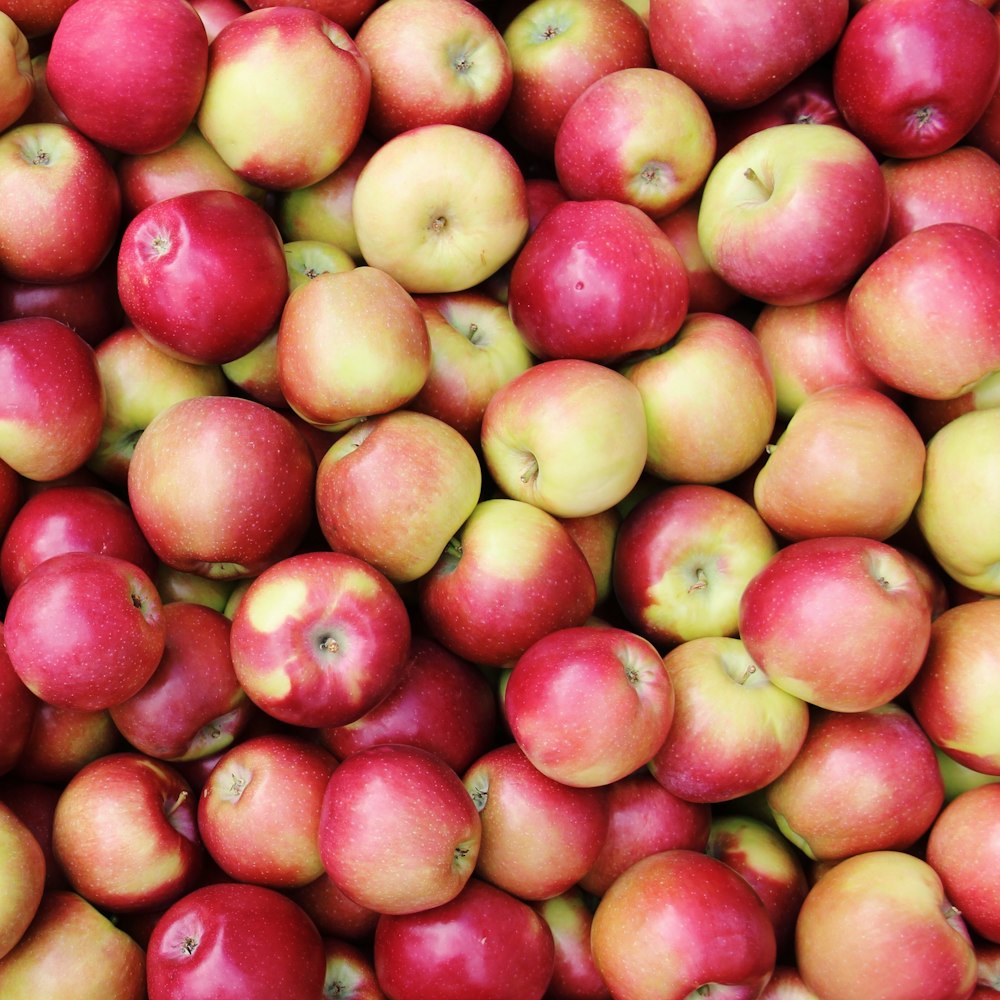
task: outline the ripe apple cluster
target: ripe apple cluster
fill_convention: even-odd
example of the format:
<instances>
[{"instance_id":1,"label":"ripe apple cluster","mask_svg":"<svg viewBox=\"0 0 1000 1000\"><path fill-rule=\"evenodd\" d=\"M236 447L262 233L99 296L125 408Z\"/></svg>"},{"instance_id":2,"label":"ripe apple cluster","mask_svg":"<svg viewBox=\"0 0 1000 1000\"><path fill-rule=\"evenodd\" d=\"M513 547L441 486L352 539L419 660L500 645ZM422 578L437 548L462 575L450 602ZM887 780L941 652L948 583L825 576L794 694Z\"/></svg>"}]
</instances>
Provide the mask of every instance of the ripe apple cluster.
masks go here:
<instances>
[{"instance_id":1,"label":"ripe apple cluster","mask_svg":"<svg viewBox=\"0 0 1000 1000\"><path fill-rule=\"evenodd\" d=\"M1000 1000L1000 28L993 0L0 0L0 998L28 1000Z\"/></svg>"}]
</instances>

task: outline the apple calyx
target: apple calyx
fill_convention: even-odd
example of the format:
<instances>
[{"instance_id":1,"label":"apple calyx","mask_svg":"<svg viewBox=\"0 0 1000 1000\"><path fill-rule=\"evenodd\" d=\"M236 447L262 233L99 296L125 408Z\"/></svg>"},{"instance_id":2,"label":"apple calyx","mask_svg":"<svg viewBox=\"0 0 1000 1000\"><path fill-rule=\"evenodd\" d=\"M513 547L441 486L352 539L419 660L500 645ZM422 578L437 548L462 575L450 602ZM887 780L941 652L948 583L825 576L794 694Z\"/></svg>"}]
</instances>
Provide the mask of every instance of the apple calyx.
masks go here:
<instances>
[{"instance_id":1,"label":"apple calyx","mask_svg":"<svg viewBox=\"0 0 1000 1000\"><path fill-rule=\"evenodd\" d=\"M477 847L473 841L463 841L455 846L453 853L452 869L456 871L461 871L468 867L471 858L475 861L476 853L475 848Z\"/></svg>"},{"instance_id":2,"label":"apple calyx","mask_svg":"<svg viewBox=\"0 0 1000 1000\"><path fill-rule=\"evenodd\" d=\"M238 763L234 763L229 772L229 780L228 785L220 783L219 796L224 802L237 803L252 780L252 772L244 766Z\"/></svg>"},{"instance_id":3,"label":"apple calyx","mask_svg":"<svg viewBox=\"0 0 1000 1000\"><path fill-rule=\"evenodd\" d=\"M488 800L489 782L488 778L484 775L474 777L469 788L469 793L477 812L482 813L486 806Z\"/></svg>"}]
</instances>

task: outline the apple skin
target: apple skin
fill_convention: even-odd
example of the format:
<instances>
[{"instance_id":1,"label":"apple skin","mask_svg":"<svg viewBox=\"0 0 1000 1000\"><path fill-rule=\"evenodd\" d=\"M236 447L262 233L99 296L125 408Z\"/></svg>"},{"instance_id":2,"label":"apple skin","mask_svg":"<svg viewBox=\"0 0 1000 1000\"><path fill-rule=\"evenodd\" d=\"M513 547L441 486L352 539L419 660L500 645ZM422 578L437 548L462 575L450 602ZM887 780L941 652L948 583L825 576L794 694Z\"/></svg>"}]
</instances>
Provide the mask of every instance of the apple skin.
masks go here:
<instances>
[{"instance_id":1,"label":"apple skin","mask_svg":"<svg viewBox=\"0 0 1000 1000\"><path fill-rule=\"evenodd\" d=\"M320 931L324 937L341 939L368 946L379 918L378 913L356 903L343 893L325 872L320 877L307 885L297 889L285 890L285 894L300 905Z\"/></svg>"},{"instance_id":2,"label":"apple skin","mask_svg":"<svg viewBox=\"0 0 1000 1000\"><path fill-rule=\"evenodd\" d=\"M827 871L812 887L801 908L796 930L797 967L806 985L826 1000L851 1000L869 991L874 983L883 984L895 997L925 1000L960 1000L970 996L976 983L976 959L965 924L943 892L940 878L926 862L909 854L892 851L875 851L848 858ZM865 914L865 920L858 920L859 911Z\"/></svg>"},{"instance_id":3,"label":"apple skin","mask_svg":"<svg viewBox=\"0 0 1000 1000\"><path fill-rule=\"evenodd\" d=\"M568 200L556 205L544 216L513 262L507 301L512 319L533 354L541 359L570 358L597 362L617 360L635 351L659 348L677 333L688 309L689 293L685 267L673 244L652 220L635 206L607 199L587 201Z\"/></svg>"},{"instance_id":4,"label":"apple skin","mask_svg":"<svg viewBox=\"0 0 1000 1000\"><path fill-rule=\"evenodd\" d=\"M0 61L0 77L3 81L3 97L0 101L0 130L5 130L15 123L30 104L34 93L34 76L32 70L28 39L19 25L4 11L0 11L0 51L3 55Z\"/></svg>"},{"instance_id":5,"label":"apple skin","mask_svg":"<svg viewBox=\"0 0 1000 1000\"><path fill-rule=\"evenodd\" d=\"M249 7L240 0L189 0L203 22L210 45L225 24L247 12Z\"/></svg>"},{"instance_id":6,"label":"apple skin","mask_svg":"<svg viewBox=\"0 0 1000 1000\"><path fill-rule=\"evenodd\" d=\"M318 551L297 553L276 563L254 578L233 614L230 647L237 678L252 701L273 717L293 725L321 728L350 724L373 708L399 682L409 649L411 630L407 609L397 591L384 575L359 558L341 553Z\"/></svg>"},{"instance_id":7,"label":"apple skin","mask_svg":"<svg viewBox=\"0 0 1000 1000\"><path fill-rule=\"evenodd\" d=\"M371 84L370 68L344 26L307 7L281 6L251 10L222 27L210 48L206 83L196 118L197 128L234 172L252 184L266 189L291 190L319 182L342 164L359 140L369 107ZM255 84L264 77L269 81L264 92ZM330 92L340 95L337 101L328 100Z\"/></svg>"},{"instance_id":8,"label":"apple skin","mask_svg":"<svg viewBox=\"0 0 1000 1000\"><path fill-rule=\"evenodd\" d=\"M590 940L592 921L592 910L583 892L578 888L573 888L550 899L534 903L533 907L545 920L552 934L554 945L554 968L544 1000L611 1000L611 994L596 968L592 955Z\"/></svg>"},{"instance_id":9,"label":"apple skin","mask_svg":"<svg viewBox=\"0 0 1000 1000\"><path fill-rule=\"evenodd\" d=\"M237 359L257 345L278 321L288 295L288 279L280 233L261 205L231 191L209 189L189 192L148 205L129 222L123 234L118 256L118 292L128 319L156 345L180 359L203 364L219 364Z\"/></svg>"},{"instance_id":10,"label":"apple skin","mask_svg":"<svg viewBox=\"0 0 1000 1000\"><path fill-rule=\"evenodd\" d=\"M516 743L539 771L556 781L586 789L613 783L647 764L668 735L673 719L676 698L662 659L652 644L637 634L614 627L582 626L555 630L532 644L516 661L505 688L504 709L507 722ZM590 695L585 705L580 704L579 692ZM630 737L625 742L620 734L628 732Z\"/></svg>"},{"instance_id":11,"label":"apple skin","mask_svg":"<svg viewBox=\"0 0 1000 1000\"><path fill-rule=\"evenodd\" d=\"M0 870L3 874L3 890L0 894L0 960L14 948L30 925L41 902L45 886L46 860L41 847L29 828L8 805L0 802Z\"/></svg>"},{"instance_id":12,"label":"apple skin","mask_svg":"<svg viewBox=\"0 0 1000 1000\"><path fill-rule=\"evenodd\" d=\"M376 927L374 938L374 964L377 978L386 994L396 1000L466 1000L473 996L480 1000L542 1000L554 968L554 946L552 934L542 917L527 903L477 878L471 878L457 897L442 906L410 915L382 915Z\"/></svg>"},{"instance_id":13,"label":"apple skin","mask_svg":"<svg viewBox=\"0 0 1000 1000\"><path fill-rule=\"evenodd\" d=\"M698 221L698 238L708 263L727 283L749 297L774 305L798 305L824 298L846 288L875 256L882 243L888 220L889 205L884 181L874 154L855 135L834 125L817 125L804 129L797 125L778 125L750 135L722 156L713 168L703 188Z\"/></svg>"},{"instance_id":14,"label":"apple skin","mask_svg":"<svg viewBox=\"0 0 1000 1000\"><path fill-rule=\"evenodd\" d=\"M572 787L541 774L516 743L495 746L471 765L463 774L463 781L480 815L482 835L475 875L527 901L550 899L572 888L591 867L598 855L607 831L609 812L604 789Z\"/></svg>"},{"instance_id":15,"label":"apple skin","mask_svg":"<svg viewBox=\"0 0 1000 1000\"><path fill-rule=\"evenodd\" d=\"M152 930L146 954L149 1000L271 1000L275 997L300 998L322 997L325 972L323 940L315 926L300 907L275 889L243 883L216 883L197 888L167 908ZM268 940L268 949L261 949L253 943Z\"/></svg>"},{"instance_id":16,"label":"apple skin","mask_svg":"<svg viewBox=\"0 0 1000 1000\"><path fill-rule=\"evenodd\" d=\"M774 931L764 904L743 877L723 862L690 849L657 853L635 863L604 894L594 913L591 941L596 965L614 995L638 1000L683 1000L707 984L719 984L719 995L741 1000L757 998L775 968L776 948ZM720 939L728 942L725 949L719 947Z\"/></svg>"},{"instance_id":17,"label":"apple skin","mask_svg":"<svg viewBox=\"0 0 1000 1000\"><path fill-rule=\"evenodd\" d=\"M386 1000L375 976L373 964L369 955L351 943L330 938L324 938L324 947L326 962L326 974L323 996L343 998L343 1000Z\"/></svg>"},{"instance_id":18,"label":"apple skin","mask_svg":"<svg viewBox=\"0 0 1000 1000\"><path fill-rule=\"evenodd\" d=\"M965 223L940 223L911 232L877 257L855 281L848 298L846 318L848 340L861 362L890 386L912 395L939 401L960 396L1000 367L1000 239Z\"/></svg>"},{"instance_id":19,"label":"apple skin","mask_svg":"<svg viewBox=\"0 0 1000 1000\"><path fill-rule=\"evenodd\" d=\"M596 585L587 560L566 529L554 516L526 502L505 498L497 498L479 503L434 567L417 582L417 605L429 635L455 654L474 663L498 667L514 659L538 639L558 628L583 625L596 606Z\"/></svg>"},{"instance_id":20,"label":"apple skin","mask_svg":"<svg viewBox=\"0 0 1000 1000\"><path fill-rule=\"evenodd\" d=\"M710 804L731 800L766 787L793 763L806 738L810 715L806 703L773 685L748 654L740 639L729 637L702 637L680 644L665 655L664 664L675 693L674 722L649 764L652 775L670 792L685 800Z\"/></svg>"},{"instance_id":21,"label":"apple skin","mask_svg":"<svg viewBox=\"0 0 1000 1000\"><path fill-rule=\"evenodd\" d=\"M855 536L832 536L804 540L786 545L746 586L739 605L739 632L749 654L776 686L814 705L840 712L864 711L886 703L904 691L921 667L931 637L930 601L902 553L887 543ZM853 623L850 630L843 629L845 620Z\"/></svg>"},{"instance_id":22,"label":"apple skin","mask_svg":"<svg viewBox=\"0 0 1000 1000\"><path fill-rule=\"evenodd\" d=\"M45 76L53 97L75 128L99 144L124 153L152 152L172 144L191 125L206 83L209 45L204 25L191 6L178 0L119 0L79 0L61 18L52 37Z\"/></svg>"},{"instance_id":23,"label":"apple skin","mask_svg":"<svg viewBox=\"0 0 1000 1000\"><path fill-rule=\"evenodd\" d=\"M421 748L395 744L361 749L338 764L327 785L322 802L318 841L323 864L332 881L354 902L383 914L410 914L437 908L455 899L470 879L480 851L482 826L478 811L460 778L441 758Z\"/></svg>"},{"instance_id":24,"label":"apple skin","mask_svg":"<svg viewBox=\"0 0 1000 1000\"><path fill-rule=\"evenodd\" d=\"M1000 635L1000 605L993 601L977 601L951 606L934 620L928 652L919 672L907 691L908 704L920 724L938 748L959 764L985 774L1000 776L1000 743L992 723L1000 692L996 662L997 639Z\"/></svg>"},{"instance_id":25,"label":"apple skin","mask_svg":"<svg viewBox=\"0 0 1000 1000\"><path fill-rule=\"evenodd\" d=\"M825 0L806 11L775 0L761 7L747 8L737 2L714 3L703 0L688 0L678 3L667 0L650 0L648 24L652 49L657 66L678 76L694 88L714 110L747 107L762 103L834 48L849 18L848 0Z\"/></svg>"},{"instance_id":26,"label":"apple skin","mask_svg":"<svg viewBox=\"0 0 1000 1000\"><path fill-rule=\"evenodd\" d=\"M807 987L795 966L778 964L775 969L774 973L761 994L759 1000L820 1000L817 994Z\"/></svg>"},{"instance_id":27,"label":"apple skin","mask_svg":"<svg viewBox=\"0 0 1000 1000\"><path fill-rule=\"evenodd\" d=\"M50 34L54 30L66 8L70 5L70 0L4 0L3 10L17 25L30 41Z\"/></svg>"},{"instance_id":28,"label":"apple skin","mask_svg":"<svg viewBox=\"0 0 1000 1000\"><path fill-rule=\"evenodd\" d=\"M767 459L755 477L753 495L756 509L775 533L788 540L839 535L862 536L884 541L897 533L909 520L922 491L926 450L921 434L903 409L879 390L865 386L837 385L816 391L802 401L773 445L767 447Z\"/></svg>"},{"instance_id":29,"label":"apple skin","mask_svg":"<svg viewBox=\"0 0 1000 1000\"><path fill-rule=\"evenodd\" d=\"M889 3L867 4L851 18L838 42L834 60L833 79L835 100L849 128L877 153L894 158L914 158L933 155L954 146L980 118L996 88L1000 66L1000 39L991 13L984 7L961 0L932 0L925 2L894 0Z\"/></svg>"},{"instance_id":30,"label":"apple skin","mask_svg":"<svg viewBox=\"0 0 1000 1000\"><path fill-rule=\"evenodd\" d=\"M3 624L0 622L0 720L0 775L9 773L19 760L29 740L34 723L38 704L37 698L27 687L14 670L6 650Z\"/></svg>"},{"instance_id":31,"label":"apple skin","mask_svg":"<svg viewBox=\"0 0 1000 1000\"><path fill-rule=\"evenodd\" d=\"M315 462L307 443L285 416L257 402L230 396L198 396L178 401L156 415L137 440L128 471L128 498L141 529L160 560L175 568L219 579L251 577L296 550L312 521Z\"/></svg>"}]
</instances>

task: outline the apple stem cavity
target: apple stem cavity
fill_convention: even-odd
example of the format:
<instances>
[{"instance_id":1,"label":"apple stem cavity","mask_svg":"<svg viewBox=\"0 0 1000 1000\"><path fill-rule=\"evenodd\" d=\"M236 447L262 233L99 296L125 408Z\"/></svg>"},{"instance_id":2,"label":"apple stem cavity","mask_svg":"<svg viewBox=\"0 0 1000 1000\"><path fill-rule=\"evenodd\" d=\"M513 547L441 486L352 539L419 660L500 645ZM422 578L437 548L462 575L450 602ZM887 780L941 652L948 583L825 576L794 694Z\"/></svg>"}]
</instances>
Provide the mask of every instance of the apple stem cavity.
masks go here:
<instances>
[{"instance_id":1,"label":"apple stem cavity","mask_svg":"<svg viewBox=\"0 0 1000 1000\"><path fill-rule=\"evenodd\" d=\"M538 478L539 468L536 457L531 453L525 454L525 467L519 477L520 481L526 485Z\"/></svg>"},{"instance_id":2,"label":"apple stem cavity","mask_svg":"<svg viewBox=\"0 0 1000 1000\"><path fill-rule=\"evenodd\" d=\"M757 668L756 664L750 663L739 678L738 677L737 683L742 686L745 685L752 675L756 672Z\"/></svg>"},{"instance_id":3,"label":"apple stem cavity","mask_svg":"<svg viewBox=\"0 0 1000 1000\"><path fill-rule=\"evenodd\" d=\"M747 167L744 172L745 178L755 185L764 196L764 200L768 200L773 192L771 187L767 185L756 171L751 167Z\"/></svg>"},{"instance_id":4,"label":"apple stem cavity","mask_svg":"<svg viewBox=\"0 0 1000 1000\"><path fill-rule=\"evenodd\" d=\"M699 567L696 572L696 580L688 589L688 593L692 593L698 591L706 589L708 585L708 581L707 576L703 568Z\"/></svg>"}]
</instances>

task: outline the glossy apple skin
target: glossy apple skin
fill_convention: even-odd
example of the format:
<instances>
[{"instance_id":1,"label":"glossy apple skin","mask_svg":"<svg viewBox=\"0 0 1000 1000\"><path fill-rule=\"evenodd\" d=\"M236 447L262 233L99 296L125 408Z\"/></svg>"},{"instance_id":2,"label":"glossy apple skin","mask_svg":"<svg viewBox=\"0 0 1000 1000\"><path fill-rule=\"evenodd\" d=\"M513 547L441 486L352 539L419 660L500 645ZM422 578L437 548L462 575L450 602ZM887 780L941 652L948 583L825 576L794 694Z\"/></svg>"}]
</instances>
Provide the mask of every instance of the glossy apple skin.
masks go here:
<instances>
[{"instance_id":1,"label":"glossy apple skin","mask_svg":"<svg viewBox=\"0 0 1000 1000\"><path fill-rule=\"evenodd\" d=\"M933 155L954 146L980 118L996 88L1000 63L1000 39L990 11L980 5L953 0L933 0L927 3L910 0L894 0L890 3L866 4L849 22L836 48L833 80L835 100L849 128L877 152L889 157L908 158Z\"/></svg>"},{"instance_id":2,"label":"glossy apple skin","mask_svg":"<svg viewBox=\"0 0 1000 1000\"><path fill-rule=\"evenodd\" d=\"M672 850L655 854L635 863L606 891L594 914L591 939L596 966L614 994L642 1000L683 1000L705 983L722 983L734 998L749 1000L758 996L775 966L776 949L774 931L763 903L743 877L717 859L696 851ZM732 942L725 950L718 946L721 939Z\"/></svg>"},{"instance_id":3,"label":"glossy apple skin","mask_svg":"<svg viewBox=\"0 0 1000 1000\"><path fill-rule=\"evenodd\" d=\"M554 941L554 964L552 976L545 994L546 1000L611 1000L611 995L594 962L590 941L592 922L592 905L580 888L576 887L547 900L539 901L532 904L549 926Z\"/></svg>"},{"instance_id":4,"label":"glossy apple skin","mask_svg":"<svg viewBox=\"0 0 1000 1000\"><path fill-rule=\"evenodd\" d=\"M443 905L414 915L382 915L376 927L374 939L374 960L376 975L385 992L396 1000L466 1000L474 995L479 1000L541 1000L552 975L554 963L553 937L544 920L526 903L477 878L472 878L457 897Z\"/></svg>"},{"instance_id":5,"label":"glossy apple skin","mask_svg":"<svg viewBox=\"0 0 1000 1000\"><path fill-rule=\"evenodd\" d=\"M122 305L130 321L159 347L185 360L203 364L222 364L250 352L276 324L288 294L288 278L279 230L261 206L241 195L222 190L197 190L148 205L131 220L123 233L118 258L118 287Z\"/></svg>"},{"instance_id":6,"label":"glossy apple skin","mask_svg":"<svg viewBox=\"0 0 1000 1000\"><path fill-rule=\"evenodd\" d=\"M0 622L0 721L0 775L8 773L15 766L29 740L34 722L38 703L37 697L30 691L14 670L7 653L4 638L4 626Z\"/></svg>"},{"instance_id":7,"label":"glossy apple skin","mask_svg":"<svg viewBox=\"0 0 1000 1000\"><path fill-rule=\"evenodd\" d=\"M197 888L170 906L153 928L147 951L147 978L150 1000L271 1000L275 997L303 998L321 997L325 973L324 949L319 932L300 907L274 889L242 883L218 883ZM254 944L261 940L269 941L265 951Z\"/></svg>"},{"instance_id":8,"label":"glossy apple skin","mask_svg":"<svg viewBox=\"0 0 1000 1000\"><path fill-rule=\"evenodd\" d=\"M606 199L591 201L566 201L555 206L545 215L515 259L511 273L508 300L511 317L534 355L543 359L568 358L596 361L614 360L632 352L660 347L676 334L687 312L689 293L684 265L669 239L650 218L634 206Z\"/></svg>"},{"instance_id":9,"label":"glossy apple skin","mask_svg":"<svg viewBox=\"0 0 1000 1000\"><path fill-rule=\"evenodd\" d=\"M173 0L117 0L110 4L95 0L77 3L60 19L50 46L46 77L53 97L76 128L101 145L126 153L155 152L176 140L193 120L205 85L208 61L208 39L203 23L189 4ZM171 60L161 58L170 52Z\"/></svg>"}]
</instances>

